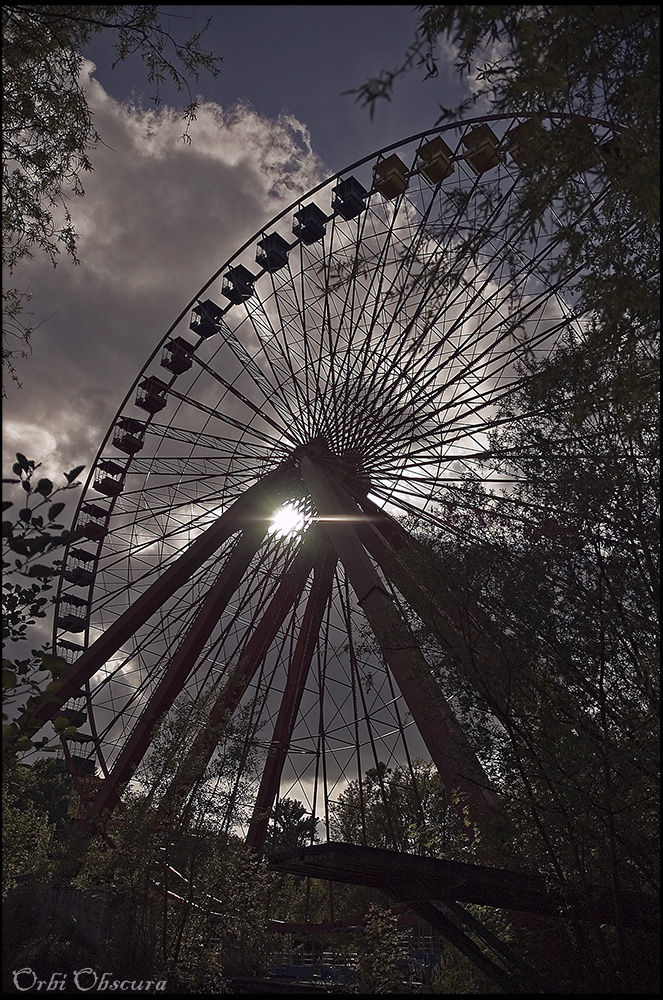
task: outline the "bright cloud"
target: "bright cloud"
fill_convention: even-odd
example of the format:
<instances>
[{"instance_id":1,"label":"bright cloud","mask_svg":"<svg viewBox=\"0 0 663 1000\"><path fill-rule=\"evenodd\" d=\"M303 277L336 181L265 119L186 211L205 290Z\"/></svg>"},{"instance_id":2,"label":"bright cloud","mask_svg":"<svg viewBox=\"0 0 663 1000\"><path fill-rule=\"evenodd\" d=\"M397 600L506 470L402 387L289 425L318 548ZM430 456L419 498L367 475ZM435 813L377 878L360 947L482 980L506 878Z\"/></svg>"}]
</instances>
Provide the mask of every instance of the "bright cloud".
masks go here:
<instances>
[{"instance_id":1,"label":"bright cloud","mask_svg":"<svg viewBox=\"0 0 663 1000\"><path fill-rule=\"evenodd\" d=\"M11 386L6 404L5 447L10 459L16 450L64 469L91 461L126 392L164 332L213 273L262 226L329 173L313 153L306 127L288 114L272 121L245 105L226 110L215 103L202 103L188 143L182 142L183 122L171 109L147 110L117 103L93 78L93 64L87 63L88 94L95 125L103 141L92 155L94 171L83 178L85 197L71 202L73 221L80 235L80 266L63 257L55 271L44 259L24 263L11 282L32 292L33 356L19 363L20 390Z\"/></svg>"}]
</instances>

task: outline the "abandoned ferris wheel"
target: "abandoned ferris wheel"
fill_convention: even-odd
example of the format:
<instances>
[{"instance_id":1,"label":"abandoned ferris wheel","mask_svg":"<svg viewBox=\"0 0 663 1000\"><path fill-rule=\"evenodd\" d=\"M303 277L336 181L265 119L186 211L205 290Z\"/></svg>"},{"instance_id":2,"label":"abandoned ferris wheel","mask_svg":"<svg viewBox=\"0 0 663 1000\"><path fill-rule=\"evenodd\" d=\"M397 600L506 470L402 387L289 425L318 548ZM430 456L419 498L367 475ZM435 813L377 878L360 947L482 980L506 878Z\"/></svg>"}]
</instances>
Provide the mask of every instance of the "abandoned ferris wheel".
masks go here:
<instances>
[{"instance_id":1,"label":"abandoned ferris wheel","mask_svg":"<svg viewBox=\"0 0 663 1000\"><path fill-rule=\"evenodd\" d=\"M520 418L516 405L531 360L547 356L584 321L577 311L576 276L555 267L564 235L554 200L534 227L519 212L524 173L540 130L567 130L569 119L494 116L439 127L369 156L324 182L261 230L217 270L164 336L133 383L99 449L73 524L83 536L67 550L57 601L53 650L73 665L55 700L34 706L22 729L32 732L58 714L78 728L63 740L67 759L92 821L113 809L150 747L157 724L178 704L191 718L186 747L162 804L177 809L232 731L242 808L228 820L261 853L278 798L295 797L328 828L329 807L348 783L368 767L428 757L481 823L498 807L488 777L417 638L417 625L435 622L451 655L471 664L469 683L477 683L510 656L505 644L495 640L479 600L460 606L452 587L430 586L419 534L475 531L476 498L463 486L470 480L482 487L481 517L501 523L528 516L516 505L519 471L492 447L495 432ZM588 212L604 194L594 168L614 137L606 123L582 121L584 142L573 172Z\"/></svg>"}]
</instances>

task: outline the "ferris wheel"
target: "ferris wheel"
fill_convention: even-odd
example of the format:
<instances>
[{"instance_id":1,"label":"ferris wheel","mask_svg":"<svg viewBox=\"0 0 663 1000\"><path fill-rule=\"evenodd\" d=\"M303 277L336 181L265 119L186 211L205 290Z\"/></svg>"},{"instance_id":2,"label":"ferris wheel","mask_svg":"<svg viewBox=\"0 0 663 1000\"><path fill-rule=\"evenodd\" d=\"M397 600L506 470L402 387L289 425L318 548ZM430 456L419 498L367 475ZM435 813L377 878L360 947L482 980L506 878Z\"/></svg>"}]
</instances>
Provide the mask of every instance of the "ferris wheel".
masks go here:
<instances>
[{"instance_id":1,"label":"ferris wheel","mask_svg":"<svg viewBox=\"0 0 663 1000\"><path fill-rule=\"evenodd\" d=\"M279 797L296 798L324 824L344 787L369 767L404 765L422 756L433 761L446 785L461 792L479 820L496 807L489 779L417 639L417 624L437 623L452 657L469 648L488 664L506 653L486 638L479 601L460 612L451 587L440 592L426 578L422 532L443 536L476 529L469 480L481 487L483 519L503 524L526 515L513 503L520 473L494 446L495 434L520 419L516 403L533 361L549 356L571 331L582 335L576 279L555 266L565 234L554 200L534 226L520 212L525 170L539 131L565 130L568 119L489 116L434 128L367 157L324 182L262 229L216 271L167 332L136 378L101 444L73 525L83 536L67 549L57 601L53 650L73 664L56 706L44 704L34 713L39 723L63 714L78 729L63 741L74 776L88 778L86 804L91 818L113 808L150 748L156 727L175 707L190 720L173 781L161 798L171 810L180 807L212 758L232 741L234 764L222 780L234 786L232 823L260 853ZM603 196L601 173L593 170L613 136L607 124L583 119L589 153L573 172L588 212Z\"/></svg>"}]
</instances>

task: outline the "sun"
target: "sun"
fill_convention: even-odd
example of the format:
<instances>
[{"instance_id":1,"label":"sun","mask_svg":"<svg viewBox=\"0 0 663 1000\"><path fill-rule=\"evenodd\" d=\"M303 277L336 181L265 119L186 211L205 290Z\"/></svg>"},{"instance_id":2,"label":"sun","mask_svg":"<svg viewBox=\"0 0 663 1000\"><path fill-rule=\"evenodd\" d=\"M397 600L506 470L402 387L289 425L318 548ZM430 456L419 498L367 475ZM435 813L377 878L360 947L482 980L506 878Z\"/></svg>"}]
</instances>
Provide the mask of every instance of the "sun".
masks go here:
<instances>
[{"instance_id":1,"label":"sun","mask_svg":"<svg viewBox=\"0 0 663 1000\"><path fill-rule=\"evenodd\" d=\"M268 529L270 533L275 534L279 537L286 537L294 534L302 530L304 526L304 515L292 505L286 504L274 514Z\"/></svg>"}]
</instances>

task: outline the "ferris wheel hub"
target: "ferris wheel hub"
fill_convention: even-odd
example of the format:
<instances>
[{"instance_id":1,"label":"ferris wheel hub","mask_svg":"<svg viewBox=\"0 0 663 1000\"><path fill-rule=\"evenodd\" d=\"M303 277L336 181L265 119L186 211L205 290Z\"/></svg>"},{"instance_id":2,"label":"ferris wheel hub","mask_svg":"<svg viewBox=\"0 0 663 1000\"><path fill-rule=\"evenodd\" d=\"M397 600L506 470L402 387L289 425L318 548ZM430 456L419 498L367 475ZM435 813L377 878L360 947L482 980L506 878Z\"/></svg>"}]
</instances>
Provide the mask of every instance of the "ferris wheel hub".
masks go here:
<instances>
[{"instance_id":1,"label":"ferris wheel hub","mask_svg":"<svg viewBox=\"0 0 663 1000\"><path fill-rule=\"evenodd\" d=\"M366 497L371 487L371 483L365 467L365 456L361 450L351 448L337 451L331 449L324 435L319 435L303 445L299 446L292 451L291 458L299 465L304 456L316 463L324 464L327 470L331 472L335 480L355 499L360 499Z\"/></svg>"}]
</instances>

